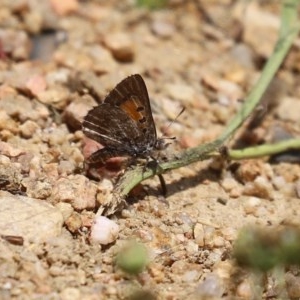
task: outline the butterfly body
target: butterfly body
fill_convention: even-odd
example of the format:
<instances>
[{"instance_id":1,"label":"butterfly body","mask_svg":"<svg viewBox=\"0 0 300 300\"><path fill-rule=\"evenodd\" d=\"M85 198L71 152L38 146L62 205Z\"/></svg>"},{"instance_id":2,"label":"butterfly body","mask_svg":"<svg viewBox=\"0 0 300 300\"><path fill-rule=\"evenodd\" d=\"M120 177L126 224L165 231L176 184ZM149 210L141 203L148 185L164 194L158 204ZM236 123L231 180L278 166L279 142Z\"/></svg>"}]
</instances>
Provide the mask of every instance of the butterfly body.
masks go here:
<instances>
[{"instance_id":1,"label":"butterfly body","mask_svg":"<svg viewBox=\"0 0 300 300\"><path fill-rule=\"evenodd\" d=\"M164 144L162 139L157 139L156 127L153 118L147 89L143 79L140 75L136 74L128 77L122 81L108 94L103 103L89 111L82 124L82 128L85 135L101 144L104 148L97 151L90 156L87 160L88 163L104 163L109 158L119 156L126 156L138 158L148 158L154 150L158 150L164 148Z\"/></svg>"}]
</instances>

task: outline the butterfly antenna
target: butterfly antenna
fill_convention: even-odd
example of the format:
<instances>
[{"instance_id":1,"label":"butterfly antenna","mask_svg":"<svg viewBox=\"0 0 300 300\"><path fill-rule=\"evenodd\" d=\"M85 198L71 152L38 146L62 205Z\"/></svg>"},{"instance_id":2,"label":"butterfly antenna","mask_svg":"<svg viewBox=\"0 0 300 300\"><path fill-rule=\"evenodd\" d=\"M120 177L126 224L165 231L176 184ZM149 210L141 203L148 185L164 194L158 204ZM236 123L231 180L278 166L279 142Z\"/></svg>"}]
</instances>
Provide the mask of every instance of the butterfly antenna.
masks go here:
<instances>
[{"instance_id":1,"label":"butterfly antenna","mask_svg":"<svg viewBox=\"0 0 300 300\"><path fill-rule=\"evenodd\" d=\"M166 129L166 131L169 129L180 116L185 110L187 108L183 107L182 107L181 111L178 114L169 124ZM174 140L177 138L175 137L167 137L163 135L162 135L160 139L169 139Z\"/></svg>"}]
</instances>

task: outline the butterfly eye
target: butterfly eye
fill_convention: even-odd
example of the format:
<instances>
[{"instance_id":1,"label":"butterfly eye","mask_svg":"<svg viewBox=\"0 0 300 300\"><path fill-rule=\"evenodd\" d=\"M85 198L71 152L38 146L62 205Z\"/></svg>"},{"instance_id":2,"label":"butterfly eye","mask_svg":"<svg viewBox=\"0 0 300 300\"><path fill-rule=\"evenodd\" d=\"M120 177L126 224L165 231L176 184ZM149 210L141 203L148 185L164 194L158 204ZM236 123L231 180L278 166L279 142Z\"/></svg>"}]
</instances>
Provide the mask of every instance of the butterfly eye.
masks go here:
<instances>
[{"instance_id":1,"label":"butterfly eye","mask_svg":"<svg viewBox=\"0 0 300 300\"><path fill-rule=\"evenodd\" d=\"M166 148L169 144L170 143L164 143L166 142L162 139L158 139L156 143L155 149L156 148L158 150L162 150Z\"/></svg>"},{"instance_id":2,"label":"butterfly eye","mask_svg":"<svg viewBox=\"0 0 300 300\"><path fill-rule=\"evenodd\" d=\"M173 137L169 137L167 138L163 138L157 139L156 144L155 146L156 150L163 150L167 148L171 143L166 143L165 141L166 139L170 140L174 140L177 138Z\"/></svg>"}]
</instances>

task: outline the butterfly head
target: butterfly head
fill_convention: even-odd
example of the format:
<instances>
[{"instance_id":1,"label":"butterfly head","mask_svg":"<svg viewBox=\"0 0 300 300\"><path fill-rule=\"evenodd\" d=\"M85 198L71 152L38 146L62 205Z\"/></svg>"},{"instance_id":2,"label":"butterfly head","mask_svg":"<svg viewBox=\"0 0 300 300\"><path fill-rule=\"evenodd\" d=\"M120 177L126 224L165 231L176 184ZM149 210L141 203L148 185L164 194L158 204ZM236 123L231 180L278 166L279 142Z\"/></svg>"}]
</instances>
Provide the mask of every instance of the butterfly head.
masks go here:
<instances>
[{"instance_id":1,"label":"butterfly head","mask_svg":"<svg viewBox=\"0 0 300 300\"><path fill-rule=\"evenodd\" d=\"M172 138L167 137L163 137L156 140L156 142L155 149L160 151L161 150L165 150L171 143L166 142L167 138L169 140L173 140L176 138L174 137L170 137Z\"/></svg>"}]
</instances>

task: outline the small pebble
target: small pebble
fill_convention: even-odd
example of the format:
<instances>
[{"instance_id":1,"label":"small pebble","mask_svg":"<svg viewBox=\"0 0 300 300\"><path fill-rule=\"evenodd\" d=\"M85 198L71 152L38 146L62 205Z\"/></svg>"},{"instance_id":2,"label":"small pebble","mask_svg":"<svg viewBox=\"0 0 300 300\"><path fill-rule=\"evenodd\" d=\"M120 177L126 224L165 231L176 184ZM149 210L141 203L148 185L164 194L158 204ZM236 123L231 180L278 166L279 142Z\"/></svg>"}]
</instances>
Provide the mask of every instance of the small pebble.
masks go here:
<instances>
[{"instance_id":1,"label":"small pebble","mask_svg":"<svg viewBox=\"0 0 300 300\"><path fill-rule=\"evenodd\" d=\"M287 185L286 181L283 176L276 176L272 179L272 183L277 190L280 190L285 187L286 183Z\"/></svg>"},{"instance_id":2,"label":"small pebble","mask_svg":"<svg viewBox=\"0 0 300 300\"><path fill-rule=\"evenodd\" d=\"M300 111L300 105L299 100L298 98L286 97L281 100L279 106L276 110L277 113L279 118L284 121L288 121L300 124L298 112Z\"/></svg>"},{"instance_id":3,"label":"small pebble","mask_svg":"<svg viewBox=\"0 0 300 300\"><path fill-rule=\"evenodd\" d=\"M64 221L68 219L71 215L74 210L73 209L70 203L60 202L58 203L57 203L55 207L61 212L63 217Z\"/></svg>"},{"instance_id":4,"label":"small pebble","mask_svg":"<svg viewBox=\"0 0 300 300\"><path fill-rule=\"evenodd\" d=\"M37 95L45 90L47 85L44 76L43 76L39 74L36 74L32 75L28 78L26 84L26 88L33 94L31 95L37 96Z\"/></svg>"},{"instance_id":5,"label":"small pebble","mask_svg":"<svg viewBox=\"0 0 300 300\"><path fill-rule=\"evenodd\" d=\"M220 299L224 291L224 287L221 284L220 280L217 276L213 274L209 274L204 280L197 288L195 293L199 300L200 299Z\"/></svg>"},{"instance_id":6,"label":"small pebble","mask_svg":"<svg viewBox=\"0 0 300 300\"><path fill-rule=\"evenodd\" d=\"M294 276L293 274L289 273L288 272L285 276L286 283L288 295L289 295L290 299L299 299L300 297L300 280L299 276Z\"/></svg>"},{"instance_id":7,"label":"small pebble","mask_svg":"<svg viewBox=\"0 0 300 300\"><path fill-rule=\"evenodd\" d=\"M204 226L202 224L198 223L197 223L194 228L194 234L195 242L201 247L203 247L205 243L204 240L204 234L205 236L204 230Z\"/></svg>"},{"instance_id":8,"label":"small pebble","mask_svg":"<svg viewBox=\"0 0 300 300\"><path fill-rule=\"evenodd\" d=\"M51 105L57 109L64 109L69 101L70 99L70 91L67 89L60 86L57 87L49 88L42 91L38 93L37 98L38 96L39 101L47 105Z\"/></svg>"},{"instance_id":9,"label":"small pebble","mask_svg":"<svg viewBox=\"0 0 300 300\"><path fill-rule=\"evenodd\" d=\"M252 182L257 176L261 175L263 169L263 165L262 162L258 161L257 162L252 160L246 160L241 163L236 172L236 175L238 179L244 183L248 182Z\"/></svg>"},{"instance_id":10,"label":"small pebble","mask_svg":"<svg viewBox=\"0 0 300 300\"><path fill-rule=\"evenodd\" d=\"M31 42L29 36L26 32L21 30L7 29L3 29L3 26L1 30L0 28L0 39L2 43L0 44L5 45L5 51L11 55L12 59L16 60L14 61L20 60L24 60L29 59L31 47Z\"/></svg>"},{"instance_id":11,"label":"small pebble","mask_svg":"<svg viewBox=\"0 0 300 300\"><path fill-rule=\"evenodd\" d=\"M27 121L19 126L20 131L23 137L26 138L31 138L34 134L39 128L38 124L36 122L29 120L27 120Z\"/></svg>"},{"instance_id":12,"label":"small pebble","mask_svg":"<svg viewBox=\"0 0 300 300\"><path fill-rule=\"evenodd\" d=\"M60 294L61 300L78 300L82 299L80 290L78 288L72 287L65 287Z\"/></svg>"},{"instance_id":13,"label":"small pebble","mask_svg":"<svg viewBox=\"0 0 300 300\"><path fill-rule=\"evenodd\" d=\"M113 242L117 239L119 232L119 225L113 221L105 217L101 216L97 216L95 219L94 223L91 230L91 240L95 242L99 242L101 244L105 245L109 244Z\"/></svg>"},{"instance_id":14,"label":"small pebble","mask_svg":"<svg viewBox=\"0 0 300 300\"><path fill-rule=\"evenodd\" d=\"M214 227L208 226L204 226L204 241L205 247L210 249L214 248L214 239L216 232Z\"/></svg>"},{"instance_id":15,"label":"small pebble","mask_svg":"<svg viewBox=\"0 0 300 300\"><path fill-rule=\"evenodd\" d=\"M154 34L160 37L164 38L168 38L172 36L175 32L175 28L173 24L164 20L156 20L152 23L151 28Z\"/></svg>"},{"instance_id":16,"label":"small pebble","mask_svg":"<svg viewBox=\"0 0 300 300\"><path fill-rule=\"evenodd\" d=\"M237 295L243 299L252 299L253 294L252 289L248 280L245 280L237 286Z\"/></svg>"},{"instance_id":17,"label":"small pebble","mask_svg":"<svg viewBox=\"0 0 300 300\"><path fill-rule=\"evenodd\" d=\"M190 86L186 84L181 83L183 84L178 83L178 84L173 83L169 83L165 85L165 93L170 96L170 97L179 101L187 105L187 103L189 103L193 104L196 96L196 93L194 89Z\"/></svg>"},{"instance_id":18,"label":"small pebble","mask_svg":"<svg viewBox=\"0 0 300 300\"><path fill-rule=\"evenodd\" d=\"M280 24L280 20L279 15L260 9L256 3L251 3L247 8L246 14L241 8L239 15L236 15L237 19L239 19L243 22L244 26L243 33L243 37L244 43L254 50L254 52L265 58L269 57L271 55L278 36L278 32Z\"/></svg>"},{"instance_id":19,"label":"small pebble","mask_svg":"<svg viewBox=\"0 0 300 300\"><path fill-rule=\"evenodd\" d=\"M228 177L226 178L224 178L221 183L222 186L226 192L230 192L231 190L236 188L238 187L238 183L237 182L234 178Z\"/></svg>"},{"instance_id":20,"label":"small pebble","mask_svg":"<svg viewBox=\"0 0 300 300\"><path fill-rule=\"evenodd\" d=\"M188 256L190 256L197 255L199 252L199 246L194 242L190 240L187 242L186 249Z\"/></svg>"},{"instance_id":21,"label":"small pebble","mask_svg":"<svg viewBox=\"0 0 300 300\"><path fill-rule=\"evenodd\" d=\"M248 182L244 187L243 194L246 195L256 196L257 197L270 200L273 200L273 189L271 184L265 177L259 176L252 182Z\"/></svg>"},{"instance_id":22,"label":"small pebble","mask_svg":"<svg viewBox=\"0 0 300 300\"><path fill-rule=\"evenodd\" d=\"M53 8L58 15L63 16L67 15L73 12L76 12L79 8L79 4L77 0L66 0L62 1L58 0L50 0L50 2Z\"/></svg>"},{"instance_id":23,"label":"small pebble","mask_svg":"<svg viewBox=\"0 0 300 300\"><path fill-rule=\"evenodd\" d=\"M182 275L182 281L188 283L196 282L199 278L201 274L200 275L199 271L195 270L191 270L186 272Z\"/></svg>"},{"instance_id":24,"label":"small pebble","mask_svg":"<svg viewBox=\"0 0 300 300\"><path fill-rule=\"evenodd\" d=\"M112 192L114 187L112 181L108 179L104 178L98 184L98 192L96 197L97 203L104 207L105 206L110 204L113 198L113 196Z\"/></svg>"},{"instance_id":25,"label":"small pebble","mask_svg":"<svg viewBox=\"0 0 300 300\"><path fill-rule=\"evenodd\" d=\"M261 203L261 200L259 198L255 197L249 197L243 207L246 214L255 214L258 208Z\"/></svg>"},{"instance_id":26,"label":"small pebble","mask_svg":"<svg viewBox=\"0 0 300 300\"><path fill-rule=\"evenodd\" d=\"M215 247L220 248L224 246L225 245L225 241L224 241L223 237L219 236L215 236L217 237L214 237L213 242Z\"/></svg>"},{"instance_id":27,"label":"small pebble","mask_svg":"<svg viewBox=\"0 0 300 300\"><path fill-rule=\"evenodd\" d=\"M82 226L82 220L80 214L76 213L78 212L73 212L70 217L65 220L65 224L69 231L73 233L78 232L79 230Z\"/></svg>"},{"instance_id":28,"label":"small pebble","mask_svg":"<svg viewBox=\"0 0 300 300\"><path fill-rule=\"evenodd\" d=\"M125 33L121 32L116 32L118 33L112 33L106 36L104 42L106 46L112 53L114 57L118 60L122 62L131 62L134 58L134 46L133 41L132 41L130 36Z\"/></svg>"},{"instance_id":29,"label":"small pebble","mask_svg":"<svg viewBox=\"0 0 300 300\"><path fill-rule=\"evenodd\" d=\"M96 101L90 96L86 95L83 96L75 99L66 107L66 108L64 112L64 119L67 123L69 125L73 128L76 129L81 129L81 123L86 115L87 115L88 111L97 105Z\"/></svg>"},{"instance_id":30,"label":"small pebble","mask_svg":"<svg viewBox=\"0 0 300 300\"><path fill-rule=\"evenodd\" d=\"M213 268L213 272L220 278L226 280L230 280L231 277L234 269L234 265L233 265L232 261L224 260L226 261L219 261L218 264L217 262Z\"/></svg>"},{"instance_id":31,"label":"small pebble","mask_svg":"<svg viewBox=\"0 0 300 300\"><path fill-rule=\"evenodd\" d=\"M234 241L237 237L237 230L233 228L229 227L228 227L221 229L222 234L224 238L228 241Z\"/></svg>"}]
</instances>

